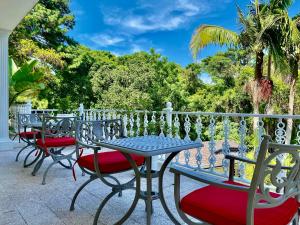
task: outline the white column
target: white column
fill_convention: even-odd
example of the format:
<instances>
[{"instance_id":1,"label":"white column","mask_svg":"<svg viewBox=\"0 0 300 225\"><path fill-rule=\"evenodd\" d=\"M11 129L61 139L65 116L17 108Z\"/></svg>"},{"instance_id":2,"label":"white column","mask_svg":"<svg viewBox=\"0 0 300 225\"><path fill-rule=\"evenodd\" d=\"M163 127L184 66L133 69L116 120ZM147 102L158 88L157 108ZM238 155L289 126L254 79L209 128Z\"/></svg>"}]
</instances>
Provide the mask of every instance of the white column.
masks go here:
<instances>
[{"instance_id":1,"label":"white column","mask_svg":"<svg viewBox=\"0 0 300 225\"><path fill-rule=\"evenodd\" d=\"M0 29L0 150L8 150L12 148L13 147L12 142L9 138L9 128L8 124L9 114L9 87L8 66L8 38L10 34L10 31Z\"/></svg>"}]
</instances>

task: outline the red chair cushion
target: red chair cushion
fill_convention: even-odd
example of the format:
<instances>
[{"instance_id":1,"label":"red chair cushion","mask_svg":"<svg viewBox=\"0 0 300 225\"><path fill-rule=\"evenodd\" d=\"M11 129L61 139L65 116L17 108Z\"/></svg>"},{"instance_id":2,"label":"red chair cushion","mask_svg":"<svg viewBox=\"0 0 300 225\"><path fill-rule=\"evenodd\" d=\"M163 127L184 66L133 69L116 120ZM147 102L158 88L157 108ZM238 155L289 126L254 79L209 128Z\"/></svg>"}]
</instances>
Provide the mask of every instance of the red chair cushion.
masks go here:
<instances>
[{"instance_id":1,"label":"red chair cushion","mask_svg":"<svg viewBox=\"0 0 300 225\"><path fill-rule=\"evenodd\" d=\"M44 144L42 139L38 139L36 142L36 143L40 148L44 148L45 149L49 147L64 147L74 145L76 144L76 139L72 137L57 137L53 138L45 138L44 141L45 141Z\"/></svg>"},{"instance_id":2,"label":"red chair cushion","mask_svg":"<svg viewBox=\"0 0 300 225\"><path fill-rule=\"evenodd\" d=\"M33 139L35 134L36 136L36 138L41 138L41 133L37 131L32 131L28 132L22 132L18 135L20 135L20 137L27 139Z\"/></svg>"},{"instance_id":3,"label":"red chair cushion","mask_svg":"<svg viewBox=\"0 0 300 225\"><path fill-rule=\"evenodd\" d=\"M109 152L104 152L98 153L98 162L99 168L102 173L112 173L124 171L132 168L129 162L120 151L111 151ZM90 155L85 155L80 157L77 161L78 165L91 171L95 171L94 164L94 154L88 154ZM132 154L131 155L131 156L138 166L141 166L144 162L144 158L145 157Z\"/></svg>"},{"instance_id":4,"label":"red chair cushion","mask_svg":"<svg viewBox=\"0 0 300 225\"><path fill-rule=\"evenodd\" d=\"M246 225L246 216L248 195L247 192L239 191L210 185L194 191L182 198L180 205L182 211L191 216L215 225ZM285 225L289 223L297 212L298 208L298 201L294 198L290 198L279 206L271 208L256 208L254 211L254 225ZM276 193L271 193L273 197L281 196Z\"/></svg>"}]
</instances>

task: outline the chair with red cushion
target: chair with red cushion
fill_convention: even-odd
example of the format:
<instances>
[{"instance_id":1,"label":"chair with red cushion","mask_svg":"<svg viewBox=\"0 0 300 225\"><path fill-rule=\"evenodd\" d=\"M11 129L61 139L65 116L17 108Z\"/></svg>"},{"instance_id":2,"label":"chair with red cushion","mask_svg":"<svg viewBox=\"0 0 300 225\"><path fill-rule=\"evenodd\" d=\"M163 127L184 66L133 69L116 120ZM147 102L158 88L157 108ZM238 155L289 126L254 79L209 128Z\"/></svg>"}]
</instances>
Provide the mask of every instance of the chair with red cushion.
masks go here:
<instances>
[{"instance_id":1,"label":"chair with red cushion","mask_svg":"<svg viewBox=\"0 0 300 225\"><path fill-rule=\"evenodd\" d=\"M21 141L23 141L26 145L22 148L19 151L17 155L15 160L18 161L19 159L20 154L26 149L30 147L32 147L31 151L26 155L24 162L24 167L27 167L33 164L39 159L40 155L33 154L36 152L35 140L36 138L40 138L41 136L40 132L36 131L33 130L33 125L37 123L41 123L42 119L42 115L40 114L18 114L17 120L18 122L18 135ZM33 157L33 160L31 161L30 157Z\"/></svg>"},{"instance_id":2,"label":"chair with red cushion","mask_svg":"<svg viewBox=\"0 0 300 225\"><path fill-rule=\"evenodd\" d=\"M297 198L300 193L300 160L299 155L300 147L295 145L285 145L273 143L269 143L269 137L265 136L261 144L256 162L246 159L233 156L225 157L230 160L230 165L229 180L223 179L216 175L210 174L207 172L197 172L187 169L174 166L170 169L174 174L175 183L174 187L175 203L180 216L186 224L202 224L225 225L286 225L293 221L293 224L298 224L299 219L298 212L299 204ZM255 165L254 173L250 185L239 183L234 181L234 165L236 159L245 163L250 163ZM180 196L180 179L182 175L210 185L193 191L182 198ZM283 162L279 160L283 153L287 157L289 166L285 166ZM189 217L199 220L199 223L196 222ZM271 184L267 185L265 181L269 181Z\"/></svg>"},{"instance_id":3,"label":"chair with red cushion","mask_svg":"<svg viewBox=\"0 0 300 225\"><path fill-rule=\"evenodd\" d=\"M72 116L68 117L64 117L44 116L42 124L41 134L41 138L37 139L35 143L39 150L41 151L42 155L41 159L36 164L32 173L34 177L46 158L52 158L53 162L47 167L43 175L42 185L46 183L46 177L48 172L50 168L56 164L59 164L64 167L68 169L72 169L72 160L75 161L73 157L75 150L76 139L75 138L75 121L81 118L80 117ZM67 151L66 147L71 147L74 146L74 150ZM62 161L67 161L69 165L65 165Z\"/></svg>"},{"instance_id":4,"label":"chair with red cushion","mask_svg":"<svg viewBox=\"0 0 300 225\"><path fill-rule=\"evenodd\" d=\"M112 192L103 200L98 209L94 221L97 221L101 211L107 201L116 194L122 195L122 190L131 189L134 187L135 178L132 179L125 183L121 183L114 175L125 171L132 170L131 164L121 152L114 150L103 150L96 144L104 140L109 140L115 138L124 138L122 120L118 119L112 120L84 121L77 121L76 130L77 152L76 150L77 162L82 171L90 175L90 178L78 189L73 198L70 208L73 212L76 199L80 192L91 182L98 178L106 185L112 188ZM144 157L136 155L131 155L135 163L139 166L143 166L144 162ZM88 148L93 150L93 154L82 155L84 149Z\"/></svg>"}]
</instances>

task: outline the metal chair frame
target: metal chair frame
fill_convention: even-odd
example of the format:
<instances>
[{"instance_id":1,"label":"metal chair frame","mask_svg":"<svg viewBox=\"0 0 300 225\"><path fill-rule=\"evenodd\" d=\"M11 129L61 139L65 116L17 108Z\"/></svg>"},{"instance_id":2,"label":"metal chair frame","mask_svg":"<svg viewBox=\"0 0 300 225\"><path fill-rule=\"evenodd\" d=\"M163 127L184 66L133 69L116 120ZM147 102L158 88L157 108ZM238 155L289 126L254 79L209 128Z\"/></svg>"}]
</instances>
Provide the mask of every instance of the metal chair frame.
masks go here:
<instances>
[{"instance_id":1,"label":"metal chair frame","mask_svg":"<svg viewBox=\"0 0 300 225\"><path fill-rule=\"evenodd\" d=\"M94 164L95 172L86 169L82 167L80 167L83 173L90 175L89 180L82 184L76 192L71 202L70 211L73 211L76 200L79 194L88 184L97 179L100 179L103 183L111 188L111 193L105 197L105 198L100 204L97 210L95 215L93 224L96 225L102 210L106 204L111 198L117 194L120 198L122 195L122 191L131 189L136 190L134 183L141 181L135 177L124 183L121 183L113 174L119 174L126 171L133 170L137 170L137 168L133 168L128 170L112 173L101 173L98 163L98 152L101 151L101 147L96 144L104 140L108 140L116 138L125 138L123 131L123 121L120 119L114 119L110 120L83 121L77 121L76 130L76 139L77 143L76 148L76 155L78 159L80 156L80 148L86 148L93 149L94 155ZM132 206L120 221L123 222L129 217L132 212ZM131 165L135 164L135 162L130 156L124 155ZM135 174L139 174L139 171L135 171ZM136 204L134 201L132 205ZM140 168L143 169L144 165ZM112 180L113 182L109 181Z\"/></svg>"},{"instance_id":2,"label":"metal chair frame","mask_svg":"<svg viewBox=\"0 0 300 225\"><path fill-rule=\"evenodd\" d=\"M180 176L184 176L204 183L234 190L243 191L248 193L247 212L246 225L254 225L254 208L269 208L278 206L289 198L294 196L299 199L300 191L300 156L299 158L300 147L295 145L288 145L273 143L269 143L270 137L268 136L264 136L256 162L247 159L229 155L225 157L230 161L229 181L233 181L234 175L234 164L236 160L255 165L254 173L249 187L245 186L240 186L224 183L227 179L204 172L192 171L188 169L176 166L172 166L170 170L174 175L174 190L175 202L178 213L185 223L192 225L205 224L210 224L204 221L196 222L190 219L180 208ZM270 194L270 188L265 184L265 180L269 175L271 178L271 184L276 187L276 192L281 194L281 198L273 198ZM283 166L281 161L277 159L284 154L292 156L291 162L294 165L290 167ZM283 171L288 171L285 178L282 183L278 181L277 176ZM293 220L293 225L299 225L299 216L297 212ZM264 203L260 201L264 199ZM257 192L258 189L261 192Z\"/></svg>"},{"instance_id":3,"label":"metal chair frame","mask_svg":"<svg viewBox=\"0 0 300 225\"><path fill-rule=\"evenodd\" d=\"M18 133L19 139L26 143L27 145L20 149L16 157L15 161L18 161L20 155L23 151L29 147L33 147L33 148L26 156L23 165L24 167L28 167L35 163L39 158L41 155L40 153L34 156L34 160L28 163L27 162L29 159L30 155L36 152L36 147L35 143L36 135L33 136L33 140L26 137L23 137L19 134L22 132L27 132L29 128L30 129L33 130L33 127L32 127L34 123L37 123L42 121L42 115L38 114L19 114L17 115L18 121Z\"/></svg>"},{"instance_id":4,"label":"metal chair frame","mask_svg":"<svg viewBox=\"0 0 300 225\"><path fill-rule=\"evenodd\" d=\"M70 137L75 137L75 122L81 118L76 116L72 117L65 117L47 116L43 116L41 135L42 143L45 144L45 138ZM44 149L43 147L36 145L40 150L41 154L41 158L36 164L32 172L32 175L35 176L38 171L46 158L51 157L53 161L45 170L43 176L42 185L46 184L46 177L50 168L54 166L55 164L59 164L63 167L68 169L72 169L72 161L76 161L73 156L77 149L75 149L69 153L64 153L64 149L70 146L51 147ZM65 165L62 161L65 160L67 161L69 165Z\"/></svg>"}]
</instances>

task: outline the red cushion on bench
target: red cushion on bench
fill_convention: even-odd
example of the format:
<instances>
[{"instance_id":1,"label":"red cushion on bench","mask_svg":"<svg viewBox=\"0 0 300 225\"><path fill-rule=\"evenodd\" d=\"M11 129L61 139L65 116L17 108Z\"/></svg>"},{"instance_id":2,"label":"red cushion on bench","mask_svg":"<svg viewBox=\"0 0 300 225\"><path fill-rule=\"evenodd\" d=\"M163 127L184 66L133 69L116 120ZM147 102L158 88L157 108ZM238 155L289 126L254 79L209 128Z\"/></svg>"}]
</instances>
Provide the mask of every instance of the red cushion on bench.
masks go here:
<instances>
[{"instance_id":1,"label":"red cushion on bench","mask_svg":"<svg viewBox=\"0 0 300 225\"><path fill-rule=\"evenodd\" d=\"M27 139L33 139L35 134L36 136L36 138L41 138L41 133L37 131L31 131L27 132L22 132L18 135L20 135L20 137Z\"/></svg>"},{"instance_id":2,"label":"red cushion on bench","mask_svg":"<svg viewBox=\"0 0 300 225\"><path fill-rule=\"evenodd\" d=\"M40 148L57 147L64 147L74 145L76 144L76 139L72 137L57 137L53 138L44 138L45 142L44 144L42 139L38 139L36 143Z\"/></svg>"},{"instance_id":3,"label":"red cushion on bench","mask_svg":"<svg viewBox=\"0 0 300 225\"><path fill-rule=\"evenodd\" d=\"M180 207L182 211L191 216L215 225L246 225L246 216L248 193L242 191L232 190L225 188L210 185L194 191L183 197L180 203ZM270 208L256 208L254 212L254 225L285 225L289 223L297 212L298 208L298 201L294 198L290 198L282 204L276 207ZM278 193L272 193L272 197L279 197Z\"/></svg>"},{"instance_id":4,"label":"red cushion on bench","mask_svg":"<svg viewBox=\"0 0 300 225\"><path fill-rule=\"evenodd\" d=\"M122 153L118 151L112 151L110 152L102 152L98 153L98 164L101 172L104 173L112 173L124 171L132 168L128 160L124 157ZM90 155L85 155L80 157L77 161L78 165L91 171L95 171L94 164L94 154L88 154ZM145 157L132 154L131 155L131 156L138 166L141 166L144 162L144 158Z\"/></svg>"}]
</instances>

